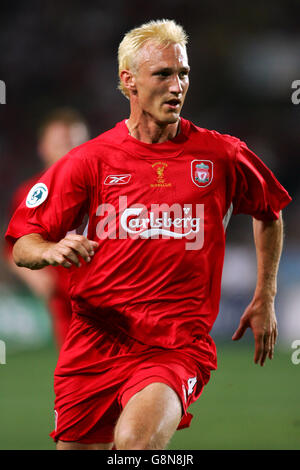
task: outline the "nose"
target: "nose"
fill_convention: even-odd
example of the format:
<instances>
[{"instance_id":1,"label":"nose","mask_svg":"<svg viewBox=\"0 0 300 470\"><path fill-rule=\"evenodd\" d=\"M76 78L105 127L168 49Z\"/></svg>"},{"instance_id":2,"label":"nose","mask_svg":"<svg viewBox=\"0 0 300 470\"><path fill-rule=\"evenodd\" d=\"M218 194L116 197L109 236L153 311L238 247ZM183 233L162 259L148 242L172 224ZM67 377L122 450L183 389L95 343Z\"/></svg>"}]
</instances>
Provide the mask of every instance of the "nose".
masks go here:
<instances>
[{"instance_id":1,"label":"nose","mask_svg":"<svg viewBox=\"0 0 300 470\"><path fill-rule=\"evenodd\" d=\"M181 81L179 76L178 75L174 75L172 79L172 81L170 85L170 92L177 95L181 93L182 93L183 89Z\"/></svg>"}]
</instances>

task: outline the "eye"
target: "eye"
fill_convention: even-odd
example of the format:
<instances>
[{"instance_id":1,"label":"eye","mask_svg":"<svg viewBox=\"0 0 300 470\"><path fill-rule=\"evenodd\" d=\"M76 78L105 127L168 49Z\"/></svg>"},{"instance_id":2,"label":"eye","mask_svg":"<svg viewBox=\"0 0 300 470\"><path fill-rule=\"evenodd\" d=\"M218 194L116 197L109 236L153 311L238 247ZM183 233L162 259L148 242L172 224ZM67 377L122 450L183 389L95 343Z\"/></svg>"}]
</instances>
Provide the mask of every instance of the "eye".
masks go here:
<instances>
[{"instance_id":1,"label":"eye","mask_svg":"<svg viewBox=\"0 0 300 470\"><path fill-rule=\"evenodd\" d=\"M167 77L171 74L167 71L160 71L159 73L158 71L156 75L163 77Z\"/></svg>"},{"instance_id":2,"label":"eye","mask_svg":"<svg viewBox=\"0 0 300 470\"><path fill-rule=\"evenodd\" d=\"M179 73L180 78L184 78L188 76L189 72L186 70L182 71Z\"/></svg>"}]
</instances>

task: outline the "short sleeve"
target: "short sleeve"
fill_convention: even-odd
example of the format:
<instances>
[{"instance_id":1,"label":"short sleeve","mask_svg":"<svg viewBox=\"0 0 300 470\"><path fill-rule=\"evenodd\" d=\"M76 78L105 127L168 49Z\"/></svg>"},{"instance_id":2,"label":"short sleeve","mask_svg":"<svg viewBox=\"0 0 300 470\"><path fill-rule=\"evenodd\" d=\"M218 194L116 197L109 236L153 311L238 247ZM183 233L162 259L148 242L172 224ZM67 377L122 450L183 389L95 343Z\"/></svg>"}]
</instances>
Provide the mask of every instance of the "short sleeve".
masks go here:
<instances>
[{"instance_id":1,"label":"short sleeve","mask_svg":"<svg viewBox=\"0 0 300 470\"><path fill-rule=\"evenodd\" d=\"M239 141L237 146L235 166L235 188L233 200L233 213L237 214L241 213L250 215L259 220L274 220L278 219L280 211L292 200L288 193L279 182L271 171L260 159L260 158L251 151L244 142Z\"/></svg>"},{"instance_id":2,"label":"short sleeve","mask_svg":"<svg viewBox=\"0 0 300 470\"><path fill-rule=\"evenodd\" d=\"M14 213L9 224L5 237L9 243L13 243L19 238L27 234L33 233L37 233L47 240L56 242L65 236L68 231L73 230L80 225L84 216L88 212L89 194L89 175L85 159L71 152L63 157L41 176L28 193Z\"/></svg>"}]
</instances>

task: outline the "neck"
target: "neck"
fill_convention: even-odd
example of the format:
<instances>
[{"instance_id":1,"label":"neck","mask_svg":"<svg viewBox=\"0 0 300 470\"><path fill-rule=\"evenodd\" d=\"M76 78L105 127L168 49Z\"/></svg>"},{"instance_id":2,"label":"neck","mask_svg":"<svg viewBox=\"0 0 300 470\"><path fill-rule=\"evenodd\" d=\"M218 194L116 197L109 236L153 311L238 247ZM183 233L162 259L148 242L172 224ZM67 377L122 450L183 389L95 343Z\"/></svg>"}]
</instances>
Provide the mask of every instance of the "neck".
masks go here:
<instances>
[{"instance_id":1,"label":"neck","mask_svg":"<svg viewBox=\"0 0 300 470\"><path fill-rule=\"evenodd\" d=\"M130 135L136 139L149 144L158 143L162 143L166 141L174 138L179 133L180 129L180 118L177 122L169 124L163 124L155 122L153 119L144 119L140 117L136 117L131 114L129 119L127 120L126 124Z\"/></svg>"}]
</instances>

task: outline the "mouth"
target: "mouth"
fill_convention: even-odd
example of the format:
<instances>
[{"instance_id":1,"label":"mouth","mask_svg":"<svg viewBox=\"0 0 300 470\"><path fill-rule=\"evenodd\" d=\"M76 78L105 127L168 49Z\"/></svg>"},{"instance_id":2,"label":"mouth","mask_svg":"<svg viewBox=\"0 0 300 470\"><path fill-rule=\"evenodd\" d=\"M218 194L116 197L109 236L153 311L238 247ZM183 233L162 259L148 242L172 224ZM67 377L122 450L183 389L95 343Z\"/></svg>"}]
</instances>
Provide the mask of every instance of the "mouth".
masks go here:
<instances>
[{"instance_id":1,"label":"mouth","mask_svg":"<svg viewBox=\"0 0 300 470\"><path fill-rule=\"evenodd\" d=\"M168 106L170 108L168 109L172 109L176 110L176 108L180 107L181 103L181 100L179 99L178 99L175 98L171 99L165 102L164 104Z\"/></svg>"}]
</instances>

